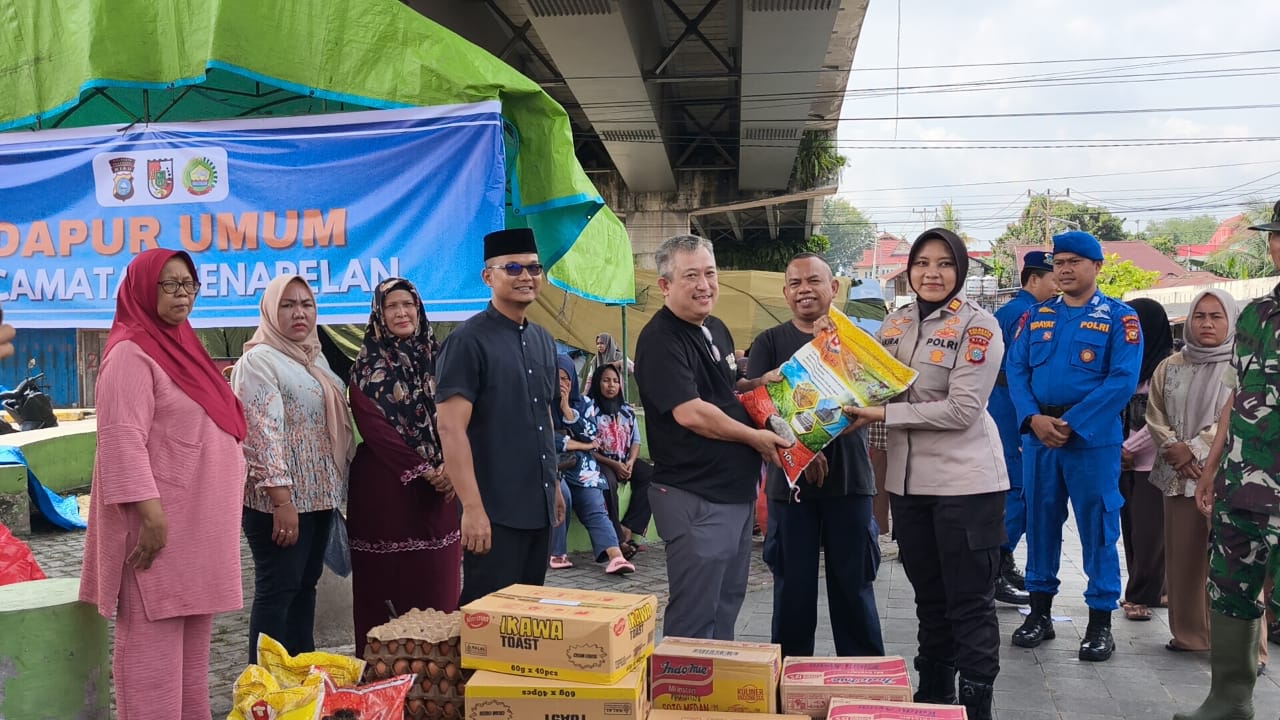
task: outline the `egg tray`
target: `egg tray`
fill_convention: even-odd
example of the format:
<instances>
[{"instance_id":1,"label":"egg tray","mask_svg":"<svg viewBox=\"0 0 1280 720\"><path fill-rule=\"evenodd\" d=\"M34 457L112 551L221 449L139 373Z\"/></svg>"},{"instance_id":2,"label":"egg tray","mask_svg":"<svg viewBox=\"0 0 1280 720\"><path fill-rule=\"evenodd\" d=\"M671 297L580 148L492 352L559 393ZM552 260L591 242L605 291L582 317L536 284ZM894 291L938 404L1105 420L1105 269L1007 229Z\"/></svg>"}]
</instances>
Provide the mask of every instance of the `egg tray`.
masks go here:
<instances>
[{"instance_id":1,"label":"egg tray","mask_svg":"<svg viewBox=\"0 0 1280 720\"><path fill-rule=\"evenodd\" d=\"M439 642L407 638L382 641L371 638L367 641L364 658L367 664L363 681L368 683L412 672L416 677L407 699L405 707L405 720L464 720L465 683L473 672L462 670L458 636Z\"/></svg>"}]
</instances>

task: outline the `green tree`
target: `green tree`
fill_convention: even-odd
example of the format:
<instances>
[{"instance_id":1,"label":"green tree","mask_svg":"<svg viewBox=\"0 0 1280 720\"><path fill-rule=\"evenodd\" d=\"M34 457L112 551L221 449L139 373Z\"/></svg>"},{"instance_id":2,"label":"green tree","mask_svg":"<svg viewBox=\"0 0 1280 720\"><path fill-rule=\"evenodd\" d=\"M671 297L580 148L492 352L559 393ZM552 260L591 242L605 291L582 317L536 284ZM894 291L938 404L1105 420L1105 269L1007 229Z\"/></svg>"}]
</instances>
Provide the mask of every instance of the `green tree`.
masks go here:
<instances>
[{"instance_id":1,"label":"green tree","mask_svg":"<svg viewBox=\"0 0 1280 720\"><path fill-rule=\"evenodd\" d=\"M838 197L830 197L824 202L823 217L818 230L829 239L829 247L824 256L833 268L847 270L862 257L864 251L872 247L876 241L876 228L871 220L848 201Z\"/></svg>"},{"instance_id":2,"label":"green tree","mask_svg":"<svg viewBox=\"0 0 1280 720\"><path fill-rule=\"evenodd\" d=\"M961 225L959 217L954 205L950 202L945 202L941 207L941 211L935 214L935 221L941 227L961 235Z\"/></svg>"},{"instance_id":3,"label":"green tree","mask_svg":"<svg viewBox=\"0 0 1280 720\"><path fill-rule=\"evenodd\" d=\"M1200 215L1188 218L1169 218L1149 223L1143 233L1153 247L1158 247L1155 239L1168 238L1174 247L1181 245L1194 245L1207 244L1215 233L1220 224L1218 219L1210 215Z\"/></svg>"},{"instance_id":4,"label":"green tree","mask_svg":"<svg viewBox=\"0 0 1280 720\"><path fill-rule=\"evenodd\" d=\"M822 186L835 185L839 178L839 173L848 164L848 159L837 151L834 139L834 133L830 131L807 131L801 138L792 174L792 185L795 190L802 191Z\"/></svg>"},{"instance_id":5,"label":"green tree","mask_svg":"<svg viewBox=\"0 0 1280 720\"><path fill-rule=\"evenodd\" d=\"M997 266L1006 270L1000 276L1002 284L1008 285L1016 283L1016 278L1012 277L1012 269L1018 267L1013 248L1018 245L1030 245L1043 246L1052 235L1071 229L1080 229L1093 235L1101 241L1131 240L1130 234L1124 230L1124 219L1116 216L1105 208L1084 203L1076 203L1066 199L1041 195L1032 197L1027 205L1021 212L1017 221L1008 225L1007 229L997 238L992 247Z\"/></svg>"},{"instance_id":6,"label":"green tree","mask_svg":"<svg viewBox=\"0 0 1280 720\"><path fill-rule=\"evenodd\" d=\"M1168 257L1176 259L1177 253L1177 249L1180 244L1174 237L1167 235L1153 236L1146 236L1145 241L1152 247Z\"/></svg>"},{"instance_id":7,"label":"green tree","mask_svg":"<svg viewBox=\"0 0 1280 720\"><path fill-rule=\"evenodd\" d=\"M1160 271L1150 271L1144 270L1135 265L1129 260L1121 260L1117 254L1108 254L1097 278L1098 287L1105 295L1116 298L1122 298L1125 293L1130 291L1147 289L1155 285L1161 275Z\"/></svg>"},{"instance_id":8,"label":"green tree","mask_svg":"<svg viewBox=\"0 0 1280 720\"><path fill-rule=\"evenodd\" d=\"M716 245L716 259L719 266L725 269L749 270L784 271L791 258L803 252L822 254L830 248L829 238L822 234L812 234L806 238L797 234L780 234L778 238L767 243L725 243Z\"/></svg>"}]
</instances>

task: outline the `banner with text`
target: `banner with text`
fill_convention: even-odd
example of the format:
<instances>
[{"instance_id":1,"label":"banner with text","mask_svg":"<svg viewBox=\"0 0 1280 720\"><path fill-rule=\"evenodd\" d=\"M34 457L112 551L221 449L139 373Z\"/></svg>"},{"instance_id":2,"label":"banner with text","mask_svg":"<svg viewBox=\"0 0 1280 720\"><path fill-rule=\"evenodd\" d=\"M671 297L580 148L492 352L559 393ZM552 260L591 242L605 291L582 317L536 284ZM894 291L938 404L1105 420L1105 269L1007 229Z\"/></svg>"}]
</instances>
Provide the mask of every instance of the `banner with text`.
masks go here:
<instances>
[{"instance_id":1,"label":"banner with text","mask_svg":"<svg viewBox=\"0 0 1280 720\"><path fill-rule=\"evenodd\" d=\"M0 134L0 296L6 321L22 327L105 328L112 322L117 290L132 257L154 246L186 250L195 262L201 289L190 321L197 326L257 326L261 292L275 275L294 272L306 278L316 292L321 323L365 322L369 315L373 287L385 277L404 276L417 284L431 319L459 320L483 308L489 294L480 277L483 235L504 226L504 149L499 102L256 120L150 125L138 131L106 127Z\"/></svg>"}]
</instances>

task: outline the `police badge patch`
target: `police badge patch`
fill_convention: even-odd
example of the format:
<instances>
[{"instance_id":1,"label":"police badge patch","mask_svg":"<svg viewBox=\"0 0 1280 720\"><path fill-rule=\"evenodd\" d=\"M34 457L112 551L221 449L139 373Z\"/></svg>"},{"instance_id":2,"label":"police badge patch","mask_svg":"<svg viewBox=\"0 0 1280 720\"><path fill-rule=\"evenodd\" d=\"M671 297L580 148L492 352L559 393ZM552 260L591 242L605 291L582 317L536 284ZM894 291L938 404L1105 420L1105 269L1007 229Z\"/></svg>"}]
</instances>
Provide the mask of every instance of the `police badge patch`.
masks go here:
<instances>
[{"instance_id":1,"label":"police badge patch","mask_svg":"<svg viewBox=\"0 0 1280 720\"><path fill-rule=\"evenodd\" d=\"M992 331L979 327L971 327L966 332L968 346L964 357L970 364L979 364L984 363L989 344L994 335Z\"/></svg>"},{"instance_id":2,"label":"police badge patch","mask_svg":"<svg viewBox=\"0 0 1280 720\"><path fill-rule=\"evenodd\" d=\"M1122 321L1125 329L1125 337L1127 343L1134 344L1139 344L1141 339L1141 333L1139 321L1137 315L1125 316Z\"/></svg>"},{"instance_id":3,"label":"police badge patch","mask_svg":"<svg viewBox=\"0 0 1280 720\"><path fill-rule=\"evenodd\" d=\"M118 157L108 160L112 172L114 176L112 184L112 194L115 199L122 201L128 200L133 196L135 191L133 179L133 173L135 165L135 159L127 157Z\"/></svg>"}]
</instances>

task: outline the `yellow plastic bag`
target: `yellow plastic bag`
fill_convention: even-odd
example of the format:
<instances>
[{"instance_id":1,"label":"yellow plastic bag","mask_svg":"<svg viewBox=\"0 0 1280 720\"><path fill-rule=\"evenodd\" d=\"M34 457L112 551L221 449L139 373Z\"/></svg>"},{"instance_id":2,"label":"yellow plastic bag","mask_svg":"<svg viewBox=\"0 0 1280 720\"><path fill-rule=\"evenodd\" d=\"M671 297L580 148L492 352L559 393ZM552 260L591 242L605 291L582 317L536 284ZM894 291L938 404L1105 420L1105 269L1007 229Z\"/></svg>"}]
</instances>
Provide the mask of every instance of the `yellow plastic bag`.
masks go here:
<instances>
[{"instance_id":1,"label":"yellow plastic bag","mask_svg":"<svg viewBox=\"0 0 1280 720\"><path fill-rule=\"evenodd\" d=\"M233 690L233 708L227 720L320 720L322 711L325 691L323 676L318 673L305 678L298 687L283 687L267 669L258 665L251 665L238 677Z\"/></svg>"},{"instance_id":2,"label":"yellow plastic bag","mask_svg":"<svg viewBox=\"0 0 1280 720\"><path fill-rule=\"evenodd\" d=\"M338 686L346 687L358 685L365 668L365 661L351 657L323 652L307 652L291 657L280 643L264 633L260 633L258 647L258 664L267 670L276 679L280 686L284 688L302 686L311 674L312 667L317 667L324 670Z\"/></svg>"}]
</instances>

